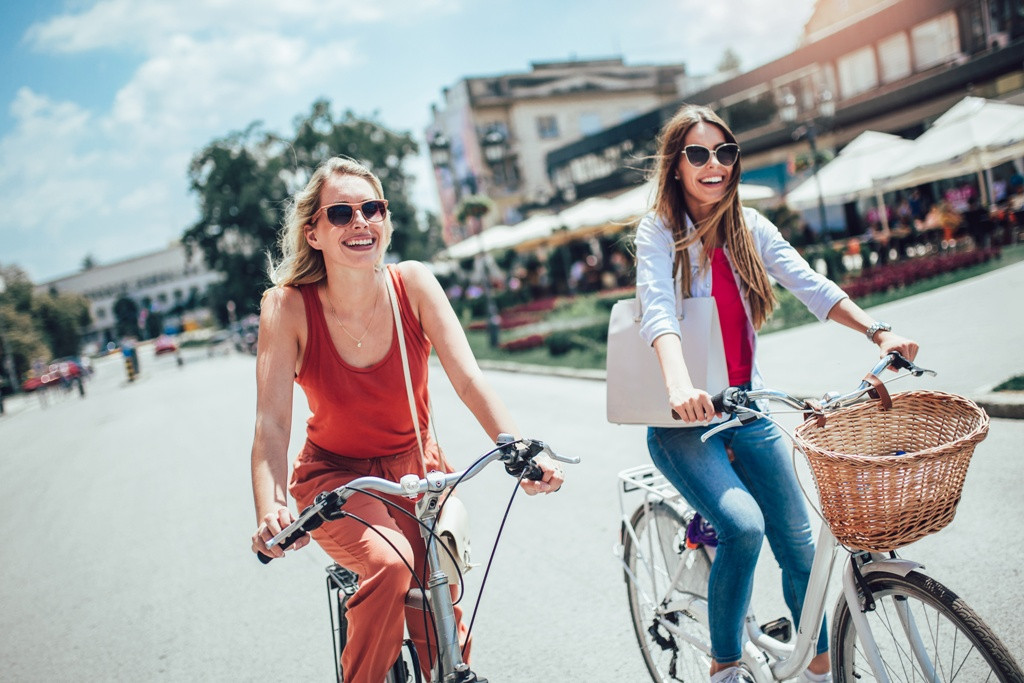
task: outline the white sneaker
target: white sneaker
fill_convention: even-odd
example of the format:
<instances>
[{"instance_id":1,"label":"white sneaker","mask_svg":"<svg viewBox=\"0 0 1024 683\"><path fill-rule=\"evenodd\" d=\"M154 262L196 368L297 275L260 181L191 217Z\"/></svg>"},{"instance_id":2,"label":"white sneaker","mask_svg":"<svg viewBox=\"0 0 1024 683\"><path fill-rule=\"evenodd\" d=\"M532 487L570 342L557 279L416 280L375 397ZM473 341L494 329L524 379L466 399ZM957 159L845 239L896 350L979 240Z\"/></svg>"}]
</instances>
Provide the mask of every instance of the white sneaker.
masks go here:
<instances>
[{"instance_id":1,"label":"white sneaker","mask_svg":"<svg viewBox=\"0 0 1024 683\"><path fill-rule=\"evenodd\" d=\"M710 677L710 683L756 683L748 670L744 667L737 665L719 671Z\"/></svg>"}]
</instances>

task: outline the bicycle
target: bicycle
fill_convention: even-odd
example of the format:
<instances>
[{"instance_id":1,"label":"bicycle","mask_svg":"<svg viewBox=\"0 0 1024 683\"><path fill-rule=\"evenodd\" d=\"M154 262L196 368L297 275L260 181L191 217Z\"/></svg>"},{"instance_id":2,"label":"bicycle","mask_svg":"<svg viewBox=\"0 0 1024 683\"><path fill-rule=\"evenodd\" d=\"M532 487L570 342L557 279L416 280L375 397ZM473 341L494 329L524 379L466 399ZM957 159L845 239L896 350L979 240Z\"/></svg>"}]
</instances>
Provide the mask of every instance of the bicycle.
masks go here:
<instances>
[{"instance_id":1,"label":"bicycle","mask_svg":"<svg viewBox=\"0 0 1024 683\"><path fill-rule=\"evenodd\" d=\"M758 409L755 402L764 399L787 405L809 418L789 436L794 443L793 467L797 449L804 453L813 472L823 518L795 642L790 642L794 625L785 617L760 625L751 608L747 613L742 663L759 683L789 680L804 671L812 658L839 549L847 550L841 591L832 614L830 647L831 667L836 681L1024 681L1019 665L991 629L955 593L923 573L921 564L898 556L895 550L951 522L971 451L987 435L988 417L968 399L936 392L906 392L890 396L878 377L887 367L907 371L898 376L934 374L893 353L882 358L855 390L845 394L829 393L819 402L802 400L775 389L743 390L733 387L712 398L716 411L733 417L709 429L702 438L757 419L775 419ZM623 564L632 624L647 668L654 681L707 681L711 657L706 586L717 543L714 531L651 464L620 471L618 484L622 523L617 551ZM885 426L904 419L922 421L914 414L923 395L933 395L961 431L952 438L946 426L929 421L913 428L927 432L942 431L944 458L955 449L959 473L941 472L931 480L951 479L946 508L938 518L910 525L893 538L893 519L911 517L931 503L928 490L902 490L907 508L885 517L886 505L898 498L882 488L899 479L898 468L876 474L841 469L853 458L859 468L872 458L843 455L843 449L875 437L874 453L895 468L917 454L877 436L910 433L904 424L895 429ZM626 496L642 492L644 500L627 515ZM922 469L900 483L907 487L930 474ZM845 429L843 420L851 422L858 435L841 434L834 442L836 430ZM900 410L886 411L895 403Z\"/></svg>"},{"instance_id":2,"label":"bicycle","mask_svg":"<svg viewBox=\"0 0 1024 683\"><path fill-rule=\"evenodd\" d=\"M560 456L541 440L516 439L510 435L500 434L495 448L482 456L466 469L451 473L429 472L424 479L415 474L404 475L398 482L371 476L360 477L336 489L320 493L298 518L267 542L268 549L279 544L284 550L307 533L318 528L325 522L349 516L344 509L346 501L357 492L372 496L373 492L411 498L423 495L416 503L416 515L426 546L426 572L422 578L409 566L418 586L407 593L406 604L425 612L434 631L438 653L426 652L427 658L433 662L431 683L486 683L486 679L478 677L464 661L458 641L458 629L450 587L452 582L462 583L458 547L439 533L438 522L452 490L461 483L473 478L488 465L497 461L503 462L507 473L520 479L541 479L542 471L534 461L535 456L544 454L559 462L576 464L580 458ZM335 667L338 683L342 682L341 656L345 646L346 603L359 587L356 573L333 563L326 570L334 643ZM386 677L386 683L422 683L419 654L411 640L405 639L400 655ZM261 552L258 558L265 563L273 559Z\"/></svg>"}]
</instances>

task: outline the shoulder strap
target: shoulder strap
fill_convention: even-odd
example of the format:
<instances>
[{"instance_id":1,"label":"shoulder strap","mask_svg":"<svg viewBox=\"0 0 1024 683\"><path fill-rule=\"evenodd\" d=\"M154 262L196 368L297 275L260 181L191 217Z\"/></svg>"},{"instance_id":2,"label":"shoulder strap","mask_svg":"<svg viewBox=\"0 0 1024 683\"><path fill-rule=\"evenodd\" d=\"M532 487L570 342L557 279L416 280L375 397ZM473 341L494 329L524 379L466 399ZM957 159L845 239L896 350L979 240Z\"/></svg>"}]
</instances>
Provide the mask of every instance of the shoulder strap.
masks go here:
<instances>
[{"instance_id":1,"label":"shoulder strap","mask_svg":"<svg viewBox=\"0 0 1024 683\"><path fill-rule=\"evenodd\" d=\"M392 279L392 273L390 268L386 268L384 273L386 285L393 312L403 367L403 371L414 430L421 455L421 461L425 462L425 452L419 428L418 415L412 384L402 320L397 296Z\"/></svg>"}]
</instances>

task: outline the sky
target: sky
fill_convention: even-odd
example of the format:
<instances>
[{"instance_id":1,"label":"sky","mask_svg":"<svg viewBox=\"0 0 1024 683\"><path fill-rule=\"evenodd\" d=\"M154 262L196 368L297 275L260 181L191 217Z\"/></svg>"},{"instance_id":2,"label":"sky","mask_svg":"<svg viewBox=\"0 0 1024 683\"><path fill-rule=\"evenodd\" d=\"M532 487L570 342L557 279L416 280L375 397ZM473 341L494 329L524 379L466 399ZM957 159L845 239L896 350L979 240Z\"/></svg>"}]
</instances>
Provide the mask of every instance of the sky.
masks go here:
<instances>
[{"instance_id":1,"label":"sky","mask_svg":"<svg viewBox=\"0 0 1024 683\"><path fill-rule=\"evenodd\" d=\"M198 218L197 197L188 191L187 170L190 159L210 142L260 121L264 129L291 136L295 118L307 114L317 98L328 98L336 115L348 109L397 131L409 131L422 142L432 103L441 104L441 90L465 77L529 71L531 62L620 56L629 64L685 63L690 74L712 73L728 47L738 54L745 71L792 51L812 10L813 0L770 3L759 0L637 0L631 3L593 0L35 0L3 3L0 13L0 207L0 266L18 265L37 284L79 271L87 256L100 265L165 248ZM436 211L438 203L425 147L406 167L417 178L412 199L420 210Z\"/></svg>"}]
</instances>

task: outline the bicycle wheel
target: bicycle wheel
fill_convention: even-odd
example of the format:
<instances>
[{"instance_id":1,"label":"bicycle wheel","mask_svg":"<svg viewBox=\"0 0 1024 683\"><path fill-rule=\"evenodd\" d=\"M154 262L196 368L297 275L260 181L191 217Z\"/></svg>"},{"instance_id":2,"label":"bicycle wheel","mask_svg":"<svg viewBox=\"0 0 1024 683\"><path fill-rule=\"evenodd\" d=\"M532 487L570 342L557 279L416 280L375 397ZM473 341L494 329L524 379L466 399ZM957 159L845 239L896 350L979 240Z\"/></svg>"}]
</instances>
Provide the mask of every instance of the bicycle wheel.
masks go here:
<instances>
[{"instance_id":1,"label":"bicycle wheel","mask_svg":"<svg viewBox=\"0 0 1024 683\"><path fill-rule=\"evenodd\" d=\"M418 654L414 645L411 640L405 639L399 656L385 678L385 683L422 683L422 675L419 664Z\"/></svg>"},{"instance_id":2,"label":"bicycle wheel","mask_svg":"<svg viewBox=\"0 0 1024 683\"><path fill-rule=\"evenodd\" d=\"M911 571L905 577L887 572L873 572L865 575L866 582L875 599L875 610L865 613L889 677L894 681L959 681L975 683L984 681L1023 682L1024 675L1010 653L977 614L949 589L925 575ZM858 641L848 604L840 596L834 616L832 643L832 666L837 681L876 681L875 677Z\"/></svg>"},{"instance_id":3,"label":"bicycle wheel","mask_svg":"<svg viewBox=\"0 0 1024 683\"><path fill-rule=\"evenodd\" d=\"M711 645L707 628L686 611L665 612L664 606L675 599L690 593L706 600L708 578L711 564L704 548L687 549L685 542L686 527L689 520L666 503L639 506L630 521L637 543L628 533L624 534L623 556L628 569L625 574L630 612L636 637L650 675L656 682L685 681L707 681L711 661L707 651ZM663 625L663 619L686 636L672 633Z\"/></svg>"}]
</instances>

